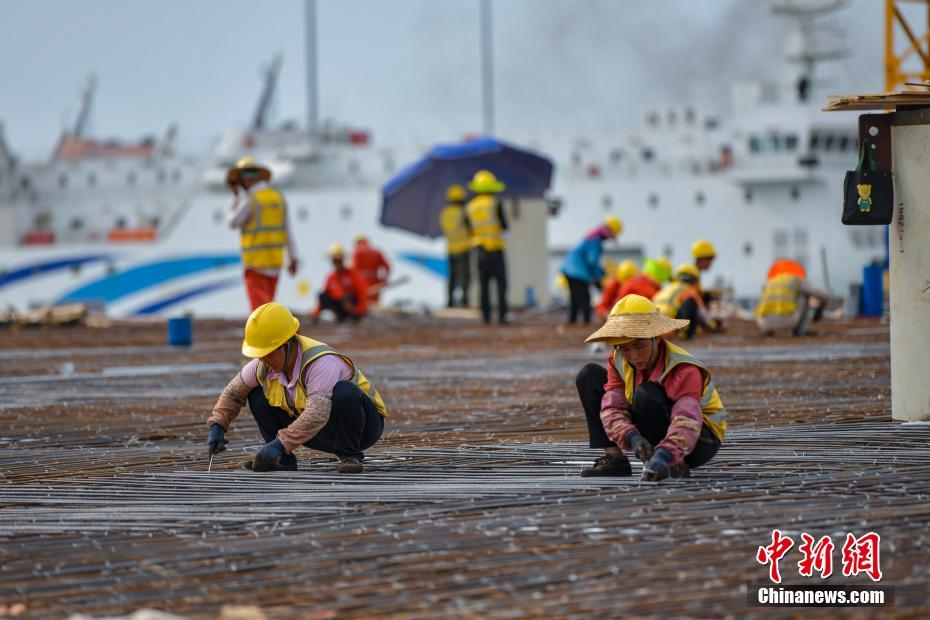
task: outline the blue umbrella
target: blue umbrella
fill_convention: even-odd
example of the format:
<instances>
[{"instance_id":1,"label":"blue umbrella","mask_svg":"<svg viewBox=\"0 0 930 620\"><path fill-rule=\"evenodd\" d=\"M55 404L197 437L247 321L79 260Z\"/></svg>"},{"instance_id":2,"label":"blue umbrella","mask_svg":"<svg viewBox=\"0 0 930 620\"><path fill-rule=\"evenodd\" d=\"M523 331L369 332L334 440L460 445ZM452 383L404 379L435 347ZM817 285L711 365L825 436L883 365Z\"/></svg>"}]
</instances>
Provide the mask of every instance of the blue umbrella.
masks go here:
<instances>
[{"instance_id":1,"label":"blue umbrella","mask_svg":"<svg viewBox=\"0 0 930 620\"><path fill-rule=\"evenodd\" d=\"M386 226L399 228L433 238L440 237L439 214L446 203L446 190L455 183L465 187L476 171L487 169L507 185L503 195L514 196L542 197L549 186L553 170L552 162L539 155L491 138L483 138L458 144L436 146L422 159L400 171L382 189L381 223Z\"/></svg>"}]
</instances>

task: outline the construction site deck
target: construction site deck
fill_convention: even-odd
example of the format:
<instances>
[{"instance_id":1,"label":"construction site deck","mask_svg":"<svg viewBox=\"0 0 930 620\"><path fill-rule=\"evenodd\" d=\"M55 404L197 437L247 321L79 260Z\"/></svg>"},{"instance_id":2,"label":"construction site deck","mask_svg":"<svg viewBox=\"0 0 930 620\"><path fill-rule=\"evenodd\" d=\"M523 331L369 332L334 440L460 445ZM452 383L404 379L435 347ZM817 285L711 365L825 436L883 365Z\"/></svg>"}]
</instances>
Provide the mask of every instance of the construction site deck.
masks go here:
<instances>
[{"instance_id":1,"label":"construction site deck","mask_svg":"<svg viewBox=\"0 0 930 620\"><path fill-rule=\"evenodd\" d=\"M300 331L349 353L378 387L390 410L384 437L368 452L362 476L338 475L332 455L298 449L299 472L251 473L240 466L262 443L247 408L231 428L229 450L216 457L208 473L206 420L220 391L241 366L242 322L196 319L192 347L167 346L164 322L115 322L105 325L0 330L0 605L20 604L21 617L118 616L149 607L191 618L214 618L239 605L267 618L446 617L487 618L558 617L930 617L926 542L930 536L930 424L891 420L888 325L878 320L827 320L808 338L763 338L749 322L733 322L726 333L685 344L710 368L729 413L729 430L718 456L687 479L642 483L637 460L631 478L580 478L579 471L599 454L588 448L585 423L574 382L579 367L607 359L582 343L593 327L561 325L562 316L526 316L513 325L486 327L466 320L386 315L355 325L305 325ZM756 561L757 549L770 543L775 528L799 541L800 533L832 537L839 547L846 534L880 533L882 584L894 587L894 606L837 610L752 607L746 597L751 584L768 581L768 568ZM874 584L867 576L800 577L796 547L780 562L785 584L822 585Z\"/></svg>"}]
</instances>

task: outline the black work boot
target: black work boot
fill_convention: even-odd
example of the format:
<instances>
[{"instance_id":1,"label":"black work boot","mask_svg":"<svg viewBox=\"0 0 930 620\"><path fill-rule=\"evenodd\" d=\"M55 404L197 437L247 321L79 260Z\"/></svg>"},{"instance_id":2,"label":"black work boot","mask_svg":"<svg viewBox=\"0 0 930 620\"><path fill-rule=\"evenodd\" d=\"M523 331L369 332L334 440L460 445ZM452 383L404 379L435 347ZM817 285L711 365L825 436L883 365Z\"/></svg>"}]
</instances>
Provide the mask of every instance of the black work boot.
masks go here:
<instances>
[{"instance_id":1,"label":"black work boot","mask_svg":"<svg viewBox=\"0 0 930 620\"><path fill-rule=\"evenodd\" d=\"M256 472L277 471L297 471L298 469L296 456L292 454L286 454L280 459L278 463L273 463L261 461L256 466L255 459L250 459L242 464L243 468Z\"/></svg>"},{"instance_id":2,"label":"black work boot","mask_svg":"<svg viewBox=\"0 0 930 620\"><path fill-rule=\"evenodd\" d=\"M581 472L581 477L624 477L632 475L632 470L630 462L624 454L619 457L615 457L605 454L595 460L594 466L584 468Z\"/></svg>"},{"instance_id":3,"label":"black work boot","mask_svg":"<svg viewBox=\"0 0 930 620\"><path fill-rule=\"evenodd\" d=\"M353 458L342 458L337 469L338 473L349 474L363 473L363 465L361 461Z\"/></svg>"}]
</instances>

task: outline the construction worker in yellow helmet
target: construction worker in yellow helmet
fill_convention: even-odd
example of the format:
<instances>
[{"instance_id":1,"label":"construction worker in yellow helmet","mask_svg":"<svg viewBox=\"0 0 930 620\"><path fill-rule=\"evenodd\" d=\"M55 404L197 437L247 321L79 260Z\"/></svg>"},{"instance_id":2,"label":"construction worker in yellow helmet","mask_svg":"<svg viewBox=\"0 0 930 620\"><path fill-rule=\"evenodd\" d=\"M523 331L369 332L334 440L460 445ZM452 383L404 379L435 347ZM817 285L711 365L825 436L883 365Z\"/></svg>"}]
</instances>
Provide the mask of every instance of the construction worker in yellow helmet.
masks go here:
<instances>
[{"instance_id":1,"label":"construction worker in yellow helmet","mask_svg":"<svg viewBox=\"0 0 930 620\"><path fill-rule=\"evenodd\" d=\"M477 262L482 317L485 324L490 324L492 311L490 295L491 280L496 283L498 319L501 324L508 324L507 281L507 270L504 250L506 245L504 234L509 227L503 204L498 195L506 189L505 184L497 179L490 170L478 170L468 184L468 188L474 195L467 203L465 208L471 235L472 245L475 249Z\"/></svg>"},{"instance_id":2,"label":"construction worker in yellow helmet","mask_svg":"<svg viewBox=\"0 0 930 620\"><path fill-rule=\"evenodd\" d=\"M286 201L280 191L269 185L271 171L248 156L240 159L227 173L227 184L233 197L228 220L230 227L240 230L240 242L246 292L252 309L273 300L280 272L284 262L285 250L288 258L287 272L294 277L300 265L294 248L293 238L289 231Z\"/></svg>"},{"instance_id":3,"label":"construction worker in yellow helmet","mask_svg":"<svg viewBox=\"0 0 930 620\"><path fill-rule=\"evenodd\" d=\"M606 367L593 363L586 364L576 376L576 385L586 417L590 447L604 449L604 455L582 471L581 476L632 476L632 465L624 452L632 452L643 464L643 480L690 476L690 470L706 463L717 453L726 432L726 411L706 366L686 350L667 340L664 335L686 327L689 321L671 318L661 313L654 303L645 297L633 294L626 296L616 303L604 325L587 338L585 342L604 342L611 348Z\"/></svg>"},{"instance_id":4,"label":"construction worker in yellow helmet","mask_svg":"<svg viewBox=\"0 0 930 620\"><path fill-rule=\"evenodd\" d=\"M669 317L688 320L688 326L681 331L681 335L688 339L694 338L700 328L706 331L722 331L718 321L712 317L705 305L698 288L700 273L696 265L689 263L683 263L675 270L674 279L663 287L653 298L653 302L662 313ZM674 333L667 336L672 337Z\"/></svg>"},{"instance_id":5,"label":"construction worker in yellow helmet","mask_svg":"<svg viewBox=\"0 0 930 620\"><path fill-rule=\"evenodd\" d=\"M601 225L588 233L581 242L567 254L561 265L560 271L568 279L570 298L568 324L574 324L580 315L585 324L589 324L593 311L589 289L593 285L600 289L603 276L605 272L601 264L601 257L603 250L603 243L607 240L615 240L623 229L622 222L616 216L608 216Z\"/></svg>"},{"instance_id":6,"label":"construction worker in yellow helmet","mask_svg":"<svg viewBox=\"0 0 930 620\"><path fill-rule=\"evenodd\" d=\"M602 292L601 298L596 308L596 313L601 320L604 321L613 307L620 298L620 291L625 283L629 281L639 273L639 269L635 261L628 259L622 261L617 267L614 274L607 283Z\"/></svg>"},{"instance_id":7,"label":"construction worker in yellow helmet","mask_svg":"<svg viewBox=\"0 0 930 620\"><path fill-rule=\"evenodd\" d=\"M448 187L446 193L447 205L441 211L439 217L440 227L445 237L449 269L447 292L448 296L447 305L450 308L458 306L469 307L469 291L471 280L471 253L472 245L470 224L465 212L466 190L461 186L456 184Z\"/></svg>"},{"instance_id":8,"label":"construction worker in yellow helmet","mask_svg":"<svg viewBox=\"0 0 930 620\"><path fill-rule=\"evenodd\" d=\"M379 393L351 358L323 343L298 334L299 322L285 306L272 301L257 308L247 319L241 350L243 355L251 359L233 378L222 392L208 420L208 453L212 456L225 450L228 443L224 435L247 402L265 444L252 459L242 465L255 472L298 470L295 450L301 446L334 454L340 459L339 473L362 473L364 451L374 445L383 433L387 410Z\"/></svg>"},{"instance_id":9,"label":"construction worker in yellow helmet","mask_svg":"<svg viewBox=\"0 0 930 620\"><path fill-rule=\"evenodd\" d=\"M334 270L327 277L323 289L318 298L318 304L311 317L315 323L320 318L322 311L327 310L334 314L338 322L342 322L348 319L357 322L367 314L369 298L367 283L358 271L354 267L347 265L345 260L346 254L345 249L341 244L335 243L330 246L328 254Z\"/></svg>"}]
</instances>

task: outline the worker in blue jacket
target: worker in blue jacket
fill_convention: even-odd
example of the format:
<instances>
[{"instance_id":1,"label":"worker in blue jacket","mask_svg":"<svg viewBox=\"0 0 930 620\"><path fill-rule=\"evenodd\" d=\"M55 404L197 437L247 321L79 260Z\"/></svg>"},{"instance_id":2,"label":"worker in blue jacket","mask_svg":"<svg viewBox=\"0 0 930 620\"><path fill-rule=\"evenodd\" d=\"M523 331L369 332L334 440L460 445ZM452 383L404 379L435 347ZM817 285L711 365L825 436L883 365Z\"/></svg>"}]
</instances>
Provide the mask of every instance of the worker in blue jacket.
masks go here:
<instances>
[{"instance_id":1,"label":"worker in blue jacket","mask_svg":"<svg viewBox=\"0 0 930 620\"><path fill-rule=\"evenodd\" d=\"M603 243L606 239L615 239L622 231L622 222L616 216L608 216L602 225L594 230L565 257L561 267L561 272L567 280L570 295L569 316L569 324L574 324L580 312L585 324L590 324L592 312L590 289L591 284L598 286L605 273L600 263Z\"/></svg>"}]
</instances>

